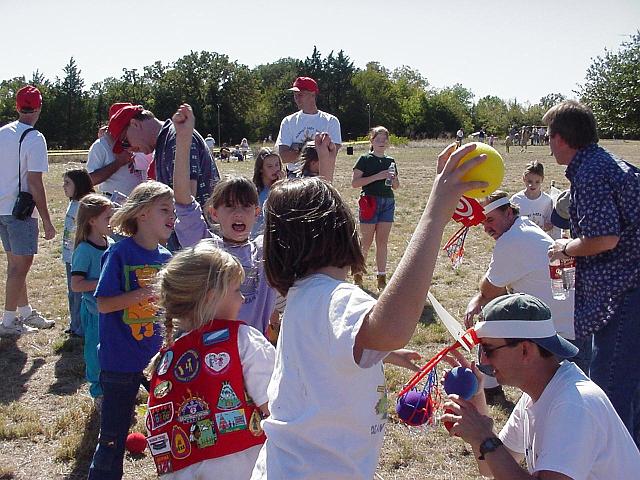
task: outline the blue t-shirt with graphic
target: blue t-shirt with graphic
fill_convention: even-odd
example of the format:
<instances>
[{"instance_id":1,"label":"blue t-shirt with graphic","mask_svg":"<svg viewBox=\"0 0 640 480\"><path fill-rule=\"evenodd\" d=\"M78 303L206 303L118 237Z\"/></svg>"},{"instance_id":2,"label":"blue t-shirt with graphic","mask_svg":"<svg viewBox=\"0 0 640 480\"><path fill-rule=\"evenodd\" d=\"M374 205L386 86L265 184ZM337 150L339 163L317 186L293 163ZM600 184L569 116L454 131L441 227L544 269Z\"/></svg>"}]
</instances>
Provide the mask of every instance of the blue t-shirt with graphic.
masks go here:
<instances>
[{"instance_id":1,"label":"blue t-shirt with graphic","mask_svg":"<svg viewBox=\"0 0 640 480\"><path fill-rule=\"evenodd\" d=\"M159 351L162 341L160 326L160 313L152 302L146 300L121 310L105 314L100 313L99 331L100 335L99 358L101 369L105 371L128 372L140 372L147 366L151 358ZM95 293L95 297L108 297L115 296L150 285L155 275L171 257L171 253L165 248L160 246L153 250L148 250L138 245L130 236L110 246L102 258L102 269Z\"/></svg>"},{"instance_id":2,"label":"blue t-shirt with graphic","mask_svg":"<svg viewBox=\"0 0 640 480\"><path fill-rule=\"evenodd\" d=\"M104 246L97 245L87 240L78 244L73 253L71 275L83 276L85 280L98 280L101 272L101 259L107 248L115 242L109 237L105 237L108 245ZM98 315L97 303L93 291L82 292L82 301L90 313L94 315Z\"/></svg>"}]
</instances>

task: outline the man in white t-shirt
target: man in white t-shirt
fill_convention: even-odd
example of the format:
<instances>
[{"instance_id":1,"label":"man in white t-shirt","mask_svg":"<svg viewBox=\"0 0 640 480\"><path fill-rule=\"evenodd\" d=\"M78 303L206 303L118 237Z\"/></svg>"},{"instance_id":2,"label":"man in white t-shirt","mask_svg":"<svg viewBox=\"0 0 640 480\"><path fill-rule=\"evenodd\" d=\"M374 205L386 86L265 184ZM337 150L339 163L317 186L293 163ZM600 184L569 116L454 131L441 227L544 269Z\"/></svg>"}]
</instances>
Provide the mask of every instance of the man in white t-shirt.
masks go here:
<instances>
[{"instance_id":1,"label":"man in white t-shirt","mask_svg":"<svg viewBox=\"0 0 640 480\"><path fill-rule=\"evenodd\" d=\"M93 183L101 193L111 196L116 191L128 196L135 187L146 179L146 172L136 170L132 153L126 150L115 154L113 153L114 141L108 130L90 146L86 168L90 175ZM115 103L109 108L109 119L123 107L131 104L129 103Z\"/></svg>"},{"instance_id":2,"label":"man in white t-shirt","mask_svg":"<svg viewBox=\"0 0 640 480\"><path fill-rule=\"evenodd\" d=\"M541 300L526 294L511 294L494 299L483 308L480 321L474 327L481 344L480 360L483 366L491 369L500 383L520 388L523 394L500 433L496 436L482 389L468 401L453 395L445 405L453 411L444 415L441 420L454 423L450 434L458 436L471 445L481 474L497 479L580 480L636 479L640 468L640 454L632 438L604 392L571 362L565 361L577 353L577 348L556 333L550 310ZM477 367L469 363L461 353L449 363L472 368L481 383L482 378ZM526 472L520 465L523 459L526 463Z\"/></svg>"},{"instance_id":3,"label":"man in white t-shirt","mask_svg":"<svg viewBox=\"0 0 640 480\"><path fill-rule=\"evenodd\" d=\"M45 240L49 240L55 238L56 232L50 218L42 174L48 171L48 161L46 140L42 134L33 128L40 116L42 104L42 96L36 87L28 85L19 90L16 97L16 109L19 115L19 119L0 128L0 167L2 171L0 178L0 237L7 256L7 272L5 286L5 300L4 311L0 328L0 336L18 335L36 332L38 328L50 328L56 323L45 318L29 305L26 279L38 247L38 219L36 210L42 220ZM12 214L20 191L31 193L35 207L32 214L25 213L26 218L18 218Z\"/></svg>"},{"instance_id":4,"label":"man in white t-shirt","mask_svg":"<svg viewBox=\"0 0 640 480\"><path fill-rule=\"evenodd\" d=\"M214 153L215 143L215 139L213 138L211 133L210 132L204 140L212 155L213 158Z\"/></svg>"},{"instance_id":5,"label":"man in white t-shirt","mask_svg":"<svg viewBox=\"0 0 640 480\"><path fill-rule=\"evenodd\" d=\"M314 141L316 133L327 132L335 145L339 149L342 142L339 120L335 116L317 109L316 98L319 91L317 83L314 79L307 77L297 77L289 91L294 91L294 101L300 110L286 117L282 120L279 132L275 144L284 163L295 163L303 146L309 141Z\"/></svg>"},{"instance_id":6,"label":"man in white t-shirt","mask_svg":"<svg viewBox=\"0 0 640 480\"><path fill-rule=\"evenodd\" d=\"M473 319L490 300L507 293L520 292L529 294L541 299L551 308L557 331L565 338L574 340L573 319L573 291L569 291L566 300L555 300L552 295L548 264L548 247L554 243L551 237L528 219L518 216L518 208L510 203L506 192L496 191L484 201L484 210L486 217L483 223L485 232L496 241L489 267L480 282L479 291L470 301L467 307L464 324L470 327L473 323ZM504 397L501 387L492 378L486 378L487 398L491 403L503 401Z\"/></svg>"}]
</instances>

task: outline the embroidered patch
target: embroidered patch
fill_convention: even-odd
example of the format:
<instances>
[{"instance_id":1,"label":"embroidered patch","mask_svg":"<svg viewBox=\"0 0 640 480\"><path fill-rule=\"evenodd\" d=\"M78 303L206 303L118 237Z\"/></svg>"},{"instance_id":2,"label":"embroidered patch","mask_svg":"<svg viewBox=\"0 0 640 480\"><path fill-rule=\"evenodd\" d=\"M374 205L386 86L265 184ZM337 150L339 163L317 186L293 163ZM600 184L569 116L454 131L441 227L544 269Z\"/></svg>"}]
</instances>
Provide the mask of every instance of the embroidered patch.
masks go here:
<instances>
[{"instance_id":1,"label":"embroidered patch","mask_svg":"<svg viewBox=\"0 0 640 480\"><path fill-rule=\"evenodd\" d=\"M230 410L238 408L241 404L240 400L236 394L228 381L223 381L221 390L217 405L218 409L223 410Z\"/></svg>"},{"instance_id":2,"label":"embroidered patch","mask_svg":"<svg viewBox=\"0 0 640 480\"><path fill-rule=\"evenodd\" d=\"M167 433L162 433L162 434L151 436L147 438L147 442L151 453L154 457L161 454L170 453L170 448L169 437Z\"/></svg>"},{"instance_id":3,"label":"embroidered patch","mask_svg":"<svg viewBox=\"0 0 640 480\"><path fill-rule=\"evenodd\" d=\"M230 355L226 352L222 352L218 353L210 353L206 354L204 360L205 366L209 368L214 374L221 373L229 365L231 360Z\"/></svg>"},{"instance_id":4,"label":"embroidered patch","mask_svg":"<svg viewBox=\"0 0 640 480\"><path fill-rule=\"evenodd\" d=\"M157 368L157 374L160 376L166 374L169 368L174 356L173 351L169 350L163 356Z\"/></svg>"},{"instance_id":5,"label":"embroidered patch","mask_svg":"<svg viewBox=\"0 0 640 480\"><path fill-rule=\"evenodd\" d=\"M171 455L168 453L153 457L155 463L158 475L172 473L173 471L171 459Z\"/></svg>"},{"instance_id":6,"label":"embroidered patch","mask_svg":"<svg viewBox=\"0 0 640 480\"><path fill-rule=\"evenodd\" d=\"M206 419L197 422L190 427L190 442L196 442L198 448L203 448L215 445L217 438L211 419Z\"/></svg>"},{"instance_id":7,"label":"embroidered patch","mask_svg":"<svg viewBox=\"0 0 640 480\"><path fill-rule=\"evenodd\" d=\"M174 370L174 375L177 380L181 382L188 382L193 380L198 374L200 366L198 353L194 350L189 350L184 352L177 361Z\"/></svg>"},{"instance_id":8,"label":"embroidered patch","mask_svg":"<svg viewBox=\"0 0 640 480\"><path fill-rule=\"evenodd\" d=\"M172 430L171 443L171 452L174 458L179 459L185 459L190 455L191 451L191 445L189 441L189 438L182 428L178 426L174 425Z\"/></svg>"},{"instance_id":9,"label":"embroidered patch","mask_svg":"<svg viewBox=\"0 0 640 480\"><path fill-rule=\"evenodd\" d=\"M258 410L254 410L250 418L248 427L251 434L255 436L260 436L263 432L261 425L261 417Z\"/></svg>"},{"instance_id":10,"label":"embroidered patch","mask_svg":"<svg viewBox=\"0 0 640 480\"><path fill-rule=\"evenodd\" d=\"M166 396L170 391L172 387L172 383L170 381L166 380L156 385L154 389L153 393L156 398L162 398Z\"/></svg>"},{"instance_id":11,"label":"embroidered patch","mask_svg":"<svg viewBox=\"0 0 640 480\"><path fill-rule=\"evenodd\" d=\"M230 411L217 413L215 416L218 429L221 434L247 429L246 419L244 409L239 409Z\"/></svg>"},{"instance_id":12,"label":"embroidered patch","mask_svg":"<svg viewBox=\"0 0 640 480\"><path fill-rule=\"evenodd\" d=\"M184 401L180 406L178 410L178 420L183 423L194 423L207 417L211 413L207 402L200 398L195 396L191 396Z\"/></svg>"},{"instance_id":13,"label":"embroidered patch","mask_svg":"<svg viewBox=\"0 0 640 480\"><path fill-rule=\"evenodd\" d=\"M173 419L174 413L173 402L169 402L149 408L148 413L150 421L151 430L155 430L169 423Z\"/></svg>"},{"instance_id":14,"label":"embroidered patch","mask_svg":"<svg viewBox=\"0 0 640 480\"><path fill-rule=\"evenodd\" d=\"M222 342L228 340L230 336L229 328L225 328L223 329L203 334L202 340L204 345L210 345Z\"/></svg>"}]
</instances>

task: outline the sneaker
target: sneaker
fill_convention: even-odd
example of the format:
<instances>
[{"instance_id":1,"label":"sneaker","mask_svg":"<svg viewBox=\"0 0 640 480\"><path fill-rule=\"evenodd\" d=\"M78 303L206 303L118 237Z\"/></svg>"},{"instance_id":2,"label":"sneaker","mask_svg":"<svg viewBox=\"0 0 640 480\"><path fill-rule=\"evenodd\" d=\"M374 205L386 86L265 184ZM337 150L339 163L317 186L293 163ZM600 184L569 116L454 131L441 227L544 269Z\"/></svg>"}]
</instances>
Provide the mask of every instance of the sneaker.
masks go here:
<instances>
[{"instance_id":1,"label":"sneaker","mask_svg":"<svg viewBox=\"0 0 640 480\"><path fill-rule=\"evenodd\" d=\"M18 319L16 319L11 326L7 327L2 323L0 323L0 337L9 336L19 336L25 334L37 333L38 329L25 325Z\"/></svg>"},{"instance_id":2,"label":"sneaker","mask_svg":"<svg viewBox=\"0 0 640 480\"><path fill-rule=\"evenodd\" d=\"M377 287L379 292L382 292L386 286L386 275L384 274L380 275L377 275Z\"/></svg>"},{"instance_id":3,"label":"sneaker","mask_svg":"<svg viewBox=\"0 0 640 480\"><path fill-rule=\"evenodd\" d=\"M354 273L353 276L354 284L361 288L363 287L363 277L362 273Z\"/></svg>"},{"instance_id":4,"label":"sneaker","mask_svg":"<svg viewBox=\"0 0 640 480\"><path fill-rule=\"evenodd\" d=\"M44 318L38 311L34 309L31 314L22 320L26 325L39 329L46 329L51 328L55 325L55 321Z\"/></svg>"}]
</instances>

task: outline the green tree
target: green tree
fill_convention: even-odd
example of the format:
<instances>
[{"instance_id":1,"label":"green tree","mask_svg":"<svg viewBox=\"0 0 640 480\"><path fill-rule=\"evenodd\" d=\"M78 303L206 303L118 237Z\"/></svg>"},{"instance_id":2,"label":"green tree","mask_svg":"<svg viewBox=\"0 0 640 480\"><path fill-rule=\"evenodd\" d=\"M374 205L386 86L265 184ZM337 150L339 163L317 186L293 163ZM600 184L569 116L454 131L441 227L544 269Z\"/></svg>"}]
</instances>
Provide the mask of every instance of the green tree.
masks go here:
<instances>
[{"instance_id":1,"label":"green tree","mask_svg":"<svg viewBox=\"0 0 640 480\"><path fill-rule=\"evenodd\" d=\"M640 138L640 77L639 73L640 59L640 30L628 40L622 43L620 49L616 52L605 50L605 55L596 57L587 71L585 84L578 91L580 98L591 107L598 122L599 129L604 136L620 136L624 138Z\"/></svg>"},{"instance_id":2,"label":"green tree","mask_svg":"<svg viewBox=\"0 0 640 480\"><path fill-rule=\"evenodd\" d=\"M394 91L394 83L390 77L390 72L377 62L369 62L364 70L359 71L354 74L352 82L355 89L362 99L360 109L362 113L362 126L358 125L357 131L367 130L369 109L371 118L371 126L383 125L392 131L396 132L402 128L401 108Z\"/></svg>"},{"instance_id":3,"label":"green tree","mask_svg":"<svg viewBox=\"0 0 640 480\"><path fill-rule=\"evenodd\" d=\"M509 125L508 110L507 105L505 101L495 96L486 96L478 100L474 110L475 114L475 125L484 126L488 134L493 134L502 137L508 130Z\"/></svg>"}]
</instances>

